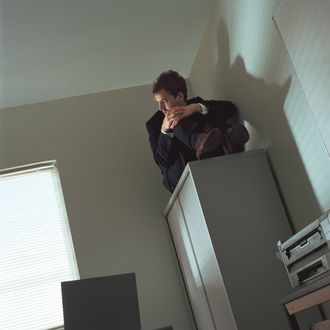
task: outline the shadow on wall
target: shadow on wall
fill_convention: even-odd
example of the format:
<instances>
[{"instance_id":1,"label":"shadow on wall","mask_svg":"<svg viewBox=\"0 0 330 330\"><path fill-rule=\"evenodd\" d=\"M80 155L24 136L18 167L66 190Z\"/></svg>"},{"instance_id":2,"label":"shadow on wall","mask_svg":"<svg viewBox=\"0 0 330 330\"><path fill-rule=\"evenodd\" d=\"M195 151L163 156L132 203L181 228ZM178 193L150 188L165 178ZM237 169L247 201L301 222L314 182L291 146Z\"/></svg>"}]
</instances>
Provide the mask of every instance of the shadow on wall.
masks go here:
<instances>
[{"instance_id":1,"label":"shadow on wall","mask_svg":"<svg viewBox=\"0 0 330 330\"><path fill-rule=\"evenodd\" d=\"M228 31L224 22L220 20L217 31L218 53L218 62L216 66L216 77L215 86L222 90L224 95L239 106L244 100L244 105L240 110L242 117L251 127L255 136L253 143L250 142L248 149L255 149L259 147L266 148L270 146L270 142L274 132L278 131L278 127L273 124L280 119L279 116L283 117L281 121L284 119L283 111L284 103L290 87L291 81L289 77L283 86L273 85L266 84L265 80L250 75L247 71L242 56L237 56L234 63L230 66L230 47ZM271 117L277 116L276 119ZM289 131L288 125L286 125Z\"/></svg>"},{"instance_id":2,"label":"shadow on wall","mask_svg":"<svg viewBox=\"0 0 330 330\"><path fill-rule=\"evenodd\" d=\"M242 56L237 56L234 63L230 66L230 51L229 34L225 23L221 20L218 25L217 36L218 61L216 68L214 85L228 99L234 102L240 110L241 116L247 123L251 138L247 146L247 150L262 148L266 149L273 169L273 173L291 224L294 231L298 229L293 223L290 210L298 208L307 201L309 210L308 215L318 217L322 212L311 185L298 150L284 111L284 106L291 84L290 76L281 87L275 84L267 84L263 79L255 77L248 73ZM311 222L315 218L307 218L302 221Z\"/></svg>"}]
</instances>

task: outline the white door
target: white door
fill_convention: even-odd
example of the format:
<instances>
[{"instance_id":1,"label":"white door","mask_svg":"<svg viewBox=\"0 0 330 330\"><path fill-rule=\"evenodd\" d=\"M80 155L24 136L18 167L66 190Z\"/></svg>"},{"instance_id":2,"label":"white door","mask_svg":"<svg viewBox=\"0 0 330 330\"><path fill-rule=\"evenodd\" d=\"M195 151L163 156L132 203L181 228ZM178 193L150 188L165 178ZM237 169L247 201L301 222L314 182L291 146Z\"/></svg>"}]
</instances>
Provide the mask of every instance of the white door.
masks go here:
<instances>
[{"instance_id":1,"label":"white door","mask_svg":"<svg viewBox=\"0 0 330 330\"><path fill-rule=\"evenodd\" d=\"M167 217L181 269L184 279L189 298L198 330L211 330L216 329L214 323L211 313L199 270L189 236L180 204L177 199Z\"/></svg>"},{"instance_id":2,"label":"white door","mask_svg":"<svg viewBox=\"0 0 330 330\"><path fill-rule=\"evenodd\" d=\"M186 227L194 255L197 268L199 272L200 280L204 288L205 295L210 311L210 313L216 329L221 330L236 330L237 326L232 311L221 272L214 250L208 228L204 216L198 195L195 188L191 175L189 175L184 184L180 192L179 199ZM221 212L220 211L221 207L219 204L219 220Z\"/></svg>"}]
</instances>

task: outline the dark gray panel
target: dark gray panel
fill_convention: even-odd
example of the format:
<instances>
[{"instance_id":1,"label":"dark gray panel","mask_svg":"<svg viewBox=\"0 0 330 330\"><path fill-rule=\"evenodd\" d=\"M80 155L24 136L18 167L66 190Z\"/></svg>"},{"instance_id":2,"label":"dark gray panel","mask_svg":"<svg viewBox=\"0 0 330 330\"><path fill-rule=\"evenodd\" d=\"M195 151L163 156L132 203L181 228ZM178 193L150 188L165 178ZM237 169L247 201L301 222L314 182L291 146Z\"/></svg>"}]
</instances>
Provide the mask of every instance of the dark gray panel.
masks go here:
<instances>
[{"instance_id":1,"label":"dark gray panel","mask_svg":"<svg viewBox=\"0 0 330 330\"><path fill-rule=\"evenodd\" d=\"M65 330L141 330L136 281L134 273L116 275L72 281L61 282L62 288L62 294Z\"/></svg>"}]
</instances>

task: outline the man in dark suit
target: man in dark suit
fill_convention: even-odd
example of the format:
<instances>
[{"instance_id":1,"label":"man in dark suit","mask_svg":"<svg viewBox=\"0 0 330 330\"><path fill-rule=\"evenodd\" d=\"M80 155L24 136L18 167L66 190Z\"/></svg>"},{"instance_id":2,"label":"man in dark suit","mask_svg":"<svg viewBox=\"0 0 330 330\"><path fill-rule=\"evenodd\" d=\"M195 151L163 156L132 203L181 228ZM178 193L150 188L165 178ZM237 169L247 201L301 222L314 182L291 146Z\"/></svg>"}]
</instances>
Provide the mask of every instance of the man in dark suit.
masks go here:
<instances>
[{"instance_id":1,"label":"man in dark suit","mask_svg":"<svg viewBox=\"0 0 330 330\"><path fill-rule=\"evenodd\" d=\"M198 97L187 100L187 89L185 80L177 72L170 70L161 74L153 84L153 95L160 109L146 122L146 127L149 134L149 139L155 162L160 167L163 177L163 184L172 193L186 165L189 161L244 151L244 145L250 136L244 126L238 123L238 111L234 104L228 101L204 100Z\"/></svg>"}]
</instances>

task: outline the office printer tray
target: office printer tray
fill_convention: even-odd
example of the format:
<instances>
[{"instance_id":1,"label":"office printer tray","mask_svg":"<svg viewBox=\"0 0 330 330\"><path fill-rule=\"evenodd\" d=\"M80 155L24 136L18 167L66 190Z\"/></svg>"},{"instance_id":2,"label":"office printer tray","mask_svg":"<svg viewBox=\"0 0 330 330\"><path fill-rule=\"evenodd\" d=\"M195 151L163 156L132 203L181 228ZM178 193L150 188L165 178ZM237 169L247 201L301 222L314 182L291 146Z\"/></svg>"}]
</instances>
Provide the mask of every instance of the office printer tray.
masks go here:
<instances>
[{"instance_id":1,"label":"office printer tray","mask_svg":"<svg viewBox=\"0 0 330 330\"><path fill-rule=\"evenodd\" d=\"M283 261L286 266L288 266L294 263L308 255L320 249L324 244L328 244L330 240L330 212L327 212L319 218L301 230L289 239L283 243L279 242L278 247ZM327 247L325 253L330 251L329 247Z\"/></svg>"},{"instance_id":2,"label":"office printer tray","mask_svg":"<svg viewBox=\"0 0 330 330\"><path fill-rule=\"evenodd\" d=\"M283 243L278 242L278 247L281 258L284 264L292 286L295 287L311 282L321 277L326 276L330 273L330 250L329 246L330 238L330 213L329 211L301 230L289 239Z\"/></svg>"}]
</instances>

